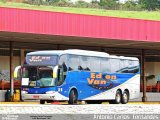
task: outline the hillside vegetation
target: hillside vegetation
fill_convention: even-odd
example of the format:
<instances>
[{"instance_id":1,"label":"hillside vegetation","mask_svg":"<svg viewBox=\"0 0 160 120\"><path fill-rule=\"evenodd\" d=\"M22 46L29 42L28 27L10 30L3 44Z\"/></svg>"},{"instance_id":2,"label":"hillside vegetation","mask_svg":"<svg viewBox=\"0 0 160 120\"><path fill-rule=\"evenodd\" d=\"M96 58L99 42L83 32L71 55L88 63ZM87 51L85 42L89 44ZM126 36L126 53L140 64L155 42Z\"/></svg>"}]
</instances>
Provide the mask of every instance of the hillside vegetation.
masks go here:
<instances>
[{"instance_id":1,"label":"hillside vegetation","mask_svg":"<svg viewBox=\"0 0 160 120\"><path fill-rule=\"evenodd\" d=\"M132 11L116 10L108 10L104 9L90 8L83 8L67 7L60 7L54 6L38 5L32 5L24 3L8 2L0 2L0 7L18 8L28 9L39 10L49 11L62 12L70 13L83 14L93 15L104 16L111 16L115 17L130 18L143 19L150 20L160 20L160 11Z\"/></svg>"}]
</instances>

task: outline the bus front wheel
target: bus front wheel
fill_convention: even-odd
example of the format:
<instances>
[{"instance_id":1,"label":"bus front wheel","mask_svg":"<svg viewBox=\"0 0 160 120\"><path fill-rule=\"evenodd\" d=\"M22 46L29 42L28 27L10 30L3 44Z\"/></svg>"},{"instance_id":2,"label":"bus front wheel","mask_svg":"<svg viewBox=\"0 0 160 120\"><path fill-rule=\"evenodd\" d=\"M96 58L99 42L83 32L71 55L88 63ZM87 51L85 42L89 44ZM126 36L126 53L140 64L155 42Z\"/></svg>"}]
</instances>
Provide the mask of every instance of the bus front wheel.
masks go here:
<instances>
[{"instance_id":1,"label":"bus front wheel","mask_svg":"<svg viewBox=\"0 0 160 120\"><path fill-rule=\"evenodd\" d=\"M45 100L40 100L40 104L45 104Z\"/></svg>"},{"instance_id":2,"label":"bus front wheel","mask_svg":"<svg viewBox=\"0 0 160 120\"><path fill-rule=\"evenodd\" d=\"M77 90L71 90L70 94L69 95L69 99L68 103L71 104L77 104L77 101L78 95L76 91Z\"/></svg>"}]
</instances>

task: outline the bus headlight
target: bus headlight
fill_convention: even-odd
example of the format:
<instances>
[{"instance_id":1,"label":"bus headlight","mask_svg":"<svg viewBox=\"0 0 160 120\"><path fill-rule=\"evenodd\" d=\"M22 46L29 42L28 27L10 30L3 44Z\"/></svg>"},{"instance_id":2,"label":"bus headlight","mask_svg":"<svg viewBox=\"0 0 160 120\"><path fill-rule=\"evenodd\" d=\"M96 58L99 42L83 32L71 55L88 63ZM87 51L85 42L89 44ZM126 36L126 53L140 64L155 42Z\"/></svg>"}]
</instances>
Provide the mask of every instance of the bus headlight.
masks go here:
<instances>
[{"instance_id":1,"label":"bus headlight","mask_svg":"<svg viewBox=\"0 0 160 120\"><path fill-rule=\"evenodd\" d=\"M46 94L54 94L56 92L54 91L47 91Z\"/></svg>"},{"instance_id":2,"label":"bus headlight","mask_svg":"<svg viewBox=\"0 0 160 120\"><path fill-rule=\"evenodd\" d=\"M22 94L27 94L29 92L25 91L21 91Z\"/></svg>"}]
</instances>

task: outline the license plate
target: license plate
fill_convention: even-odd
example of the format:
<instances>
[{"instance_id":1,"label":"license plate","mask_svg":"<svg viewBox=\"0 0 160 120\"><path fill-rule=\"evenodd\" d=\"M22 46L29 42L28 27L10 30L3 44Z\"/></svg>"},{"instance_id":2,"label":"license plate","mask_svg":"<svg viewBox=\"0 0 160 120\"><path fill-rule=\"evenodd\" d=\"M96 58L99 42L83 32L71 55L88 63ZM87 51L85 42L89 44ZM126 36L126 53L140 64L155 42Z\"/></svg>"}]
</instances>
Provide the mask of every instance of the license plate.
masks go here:
<instances>
[{"instance_id":1,"label":"license plate","mask_svg":"<svg viewBox=\"0 0 160 120\"><path fill-rule=\"evenodd\" d=\"M39 99L39 96L33 96L33 98L38 99Z\"/></svg>"}]
</instances>

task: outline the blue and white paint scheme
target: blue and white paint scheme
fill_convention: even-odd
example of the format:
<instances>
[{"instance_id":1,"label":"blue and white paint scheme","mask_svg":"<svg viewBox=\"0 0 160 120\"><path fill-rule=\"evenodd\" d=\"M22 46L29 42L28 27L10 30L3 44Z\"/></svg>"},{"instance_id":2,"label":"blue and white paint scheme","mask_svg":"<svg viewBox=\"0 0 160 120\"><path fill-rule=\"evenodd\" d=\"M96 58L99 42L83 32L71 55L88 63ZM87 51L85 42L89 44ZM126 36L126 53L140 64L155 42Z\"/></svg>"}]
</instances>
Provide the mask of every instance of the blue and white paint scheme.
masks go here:
<instances>
[{"instance_id":1,"label":"blue and white paint scheme","mask_svg":"<svg viewBox=\"0 0 160 120\"><path fill-rule=\"evenodd\" d=\"M133 57L115 56L102 52L89 51L83 50L72 49L70 50L63 50L43 51L31 52L26 55L26 59L24 64L21 68L22 88L22 99L36 99L41 100L66 101L70 100L70 94L71 90L76 90L77 100L83 100L87 101L92 100L115 100L117 89L123 94L127 90L130 99L138 98L140 93L140 79L139 62L138 58Z\"/></svg>"}]
</instances>

